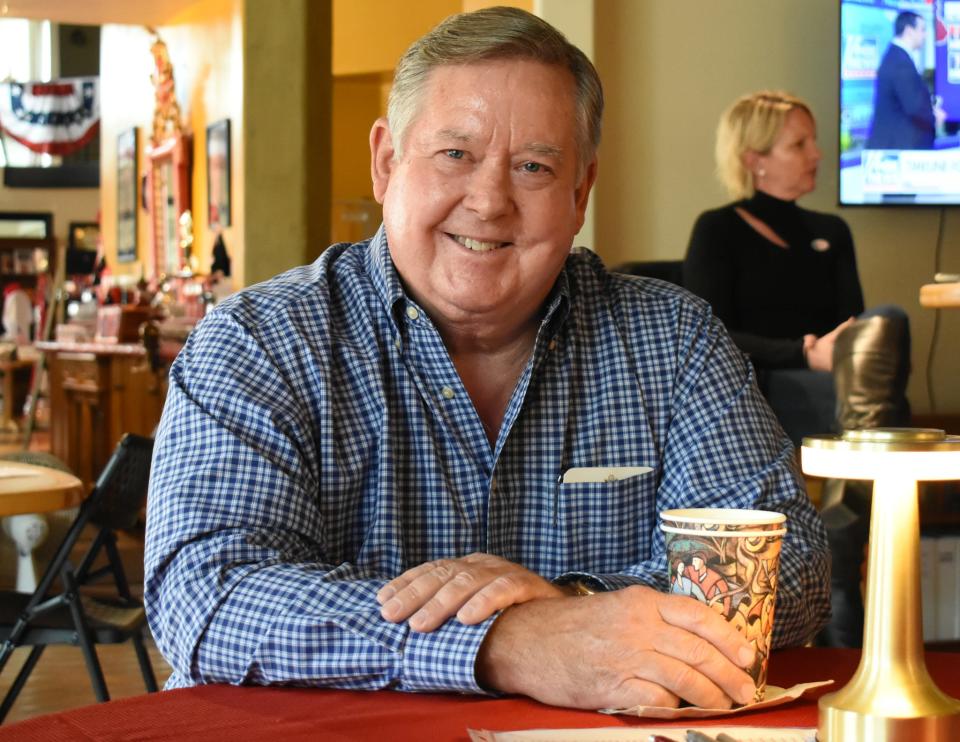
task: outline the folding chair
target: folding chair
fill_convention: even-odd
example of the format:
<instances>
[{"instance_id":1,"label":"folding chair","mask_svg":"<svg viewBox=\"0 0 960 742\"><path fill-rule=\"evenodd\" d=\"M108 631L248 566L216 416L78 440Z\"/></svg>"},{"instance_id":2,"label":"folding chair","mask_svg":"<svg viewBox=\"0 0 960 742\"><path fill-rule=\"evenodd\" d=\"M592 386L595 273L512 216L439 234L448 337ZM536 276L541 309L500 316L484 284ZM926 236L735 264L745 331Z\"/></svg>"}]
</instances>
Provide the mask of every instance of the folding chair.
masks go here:
<instances>
[{"instance_id":1,"label":"folding chair","mask_svg":"<svg viewBox=\"0 0 960 742\"><path fill-rule=\"evenodd\" d=\"M135 526L146 498L153 444L152 439L127 433L118 445L77 515L32 594L0 590L0 673L17 646L33 647L0 706L0 724L5 718L47 645L62 644L80 646L97 700L102 702L110 699L94 645L119 643L129 640L133 644L147 691L154 692L158 688L142 635L146 620L143 604L131 595L116 544L116 530ZM97 533L77 569L69 561L71 552L87 524L97 527ZM108 597L79 590L107 576L112 576L115 593ZM96 561L103 552L106 556L106 565L96 566Z\"/></svg>"}]
</instances>

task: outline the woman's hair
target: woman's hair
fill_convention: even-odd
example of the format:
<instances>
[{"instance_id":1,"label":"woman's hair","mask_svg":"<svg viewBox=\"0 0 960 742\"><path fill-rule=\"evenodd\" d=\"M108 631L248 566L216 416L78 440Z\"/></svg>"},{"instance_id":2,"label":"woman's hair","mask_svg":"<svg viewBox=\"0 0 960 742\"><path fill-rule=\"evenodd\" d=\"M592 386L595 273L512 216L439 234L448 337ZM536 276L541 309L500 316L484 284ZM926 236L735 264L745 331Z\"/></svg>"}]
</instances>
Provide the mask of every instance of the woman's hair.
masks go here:
<instances>
[{"instance_id":1,"label":"woman's hair","mask_svg":"<svg viewBox=\"0 0 960 742\"><path fill-rule=\"evenodd\" d=\"M450 16L430 32L412 44L399 61L388 101L387 116L397 158L401 155L407 129L418 113L424 91L432 69L447 65L461 65L500 59L530 60L567 69L575 80L576 92L578 164L581 174L592 158L600 142L603 105L602 87L598 74L589 59L562 34L543 20L521 9L509 7L494 7Z\"/></svg>"},{"instance_id":2,"label":"woman's hair","mask_svg":"<svg viewBox=\"0 0 960 742\"><path fill-rule=\"evenodd\" d=\"M733 199L749 198L754 192L752 176L743 159L743 155L750 150L764 155L769 152L781 130L788 114L795 109L804 110L813 118L809 105L803 100L786 92L765 90L743 96L735 101L722 115L717 129L715 154L718 177Z\"/></svg>"}]
</instances>

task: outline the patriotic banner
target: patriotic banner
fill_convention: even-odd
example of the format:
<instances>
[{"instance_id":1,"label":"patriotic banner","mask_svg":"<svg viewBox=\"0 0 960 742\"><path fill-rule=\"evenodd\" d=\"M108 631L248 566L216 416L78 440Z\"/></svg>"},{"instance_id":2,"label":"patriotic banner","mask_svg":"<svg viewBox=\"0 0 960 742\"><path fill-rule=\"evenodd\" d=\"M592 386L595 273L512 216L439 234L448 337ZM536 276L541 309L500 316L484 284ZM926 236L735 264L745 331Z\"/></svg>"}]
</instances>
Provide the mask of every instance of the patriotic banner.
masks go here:
<instances>
[{"instance_id":1,"label":"patriotic banner","mask_svg":"<svg viewBox=\"0 0 960 742\"><path fill-rule=\"evenodd\" d=\"M0 82L0 131L35 152L62 155L71 153L87 144L97 132L100 118L99 77L79 77L43 82Z\"/></svg>"}]
</instances>

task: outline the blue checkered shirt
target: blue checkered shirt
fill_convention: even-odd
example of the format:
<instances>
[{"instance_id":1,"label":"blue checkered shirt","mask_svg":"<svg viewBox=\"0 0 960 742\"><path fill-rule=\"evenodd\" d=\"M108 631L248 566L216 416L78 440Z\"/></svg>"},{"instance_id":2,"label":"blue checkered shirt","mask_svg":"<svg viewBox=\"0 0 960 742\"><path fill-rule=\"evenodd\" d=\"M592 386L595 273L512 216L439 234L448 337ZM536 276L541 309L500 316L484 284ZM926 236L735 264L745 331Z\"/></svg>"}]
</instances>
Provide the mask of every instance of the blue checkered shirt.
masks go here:
<instances>
[{"instance_id":1,"label":"blue checkered shirt","mask_svg":"<svg viewBox=\"0 0 960 742\"><path fill-rule=\"evenodd\" d=\"M174 672L167 687L214 682L481 692L474 675L474 660L492 620L466 627L453 618L433 633L417 633L381 618L375 593L387 580L424 561L482 551L502 556L551 579L574 573L591 575L609 589L640 583L667 590L664 540L657 528L658 510L700 506L755 507L786 512L789 526L781 559L774 643L802 643L826 620L830 569L824 528L804 493L791 446L756 389L751 370L703 301L662 282L608 273L594 254L574 249L549 298L531 357L513 393L493 448L431 318L404 293L381 230L370 242L333 245L316 261L232 296L201 322L171 368L169 392L156 442L147 523L145 594L150 627ZM570 467L650 466L654 472L615 482L558 484L559 475Z\"/></svg>"}]
</instances>

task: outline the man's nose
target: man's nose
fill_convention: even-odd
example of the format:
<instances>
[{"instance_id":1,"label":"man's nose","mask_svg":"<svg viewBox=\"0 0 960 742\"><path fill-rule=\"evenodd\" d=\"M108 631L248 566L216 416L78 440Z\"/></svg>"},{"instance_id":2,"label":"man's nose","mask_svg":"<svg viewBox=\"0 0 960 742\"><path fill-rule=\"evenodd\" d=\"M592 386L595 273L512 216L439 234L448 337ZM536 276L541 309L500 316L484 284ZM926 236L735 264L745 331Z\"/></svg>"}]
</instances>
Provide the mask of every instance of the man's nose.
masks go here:
<instances>
[{"instance_id":1,"label":"man's nose","mask_svg":"<svg viewBox=\"0 0 960 742\"><path fill-rule=\"evenodd\" d=\"M500 163L490 162L483 162L475 168L468 180L463 204L482 219L487 221L495 219L509 213L512 208L513 200L509 168Z\"/></svg>"}]
</instances>

